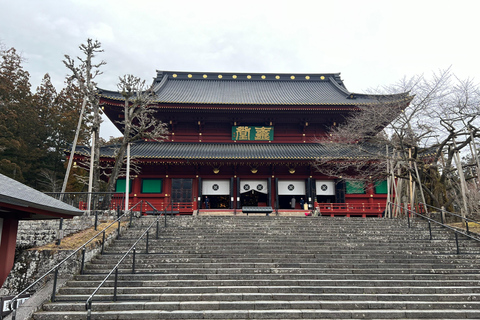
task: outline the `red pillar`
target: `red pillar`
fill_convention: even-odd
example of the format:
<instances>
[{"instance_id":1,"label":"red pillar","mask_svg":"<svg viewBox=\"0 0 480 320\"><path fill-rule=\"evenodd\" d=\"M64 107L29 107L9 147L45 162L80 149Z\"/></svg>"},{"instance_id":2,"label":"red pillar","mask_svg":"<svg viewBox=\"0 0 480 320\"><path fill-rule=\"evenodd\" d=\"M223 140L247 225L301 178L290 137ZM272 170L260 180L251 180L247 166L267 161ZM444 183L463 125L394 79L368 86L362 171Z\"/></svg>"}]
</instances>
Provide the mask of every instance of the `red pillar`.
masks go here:
<instances>
[{"instance_id":1,"label":"red pillar","mask_svg":"<svg viewBox=\"0 0 480 320\"><path fill-rule=\"evenodd\" d=\"M4 283L13 266L14 262L16 243L17 232L18 226L18 220L10 219L3 219L3 224L1 232L0 255L0 287Z\"/></svg>"}]
</instances>

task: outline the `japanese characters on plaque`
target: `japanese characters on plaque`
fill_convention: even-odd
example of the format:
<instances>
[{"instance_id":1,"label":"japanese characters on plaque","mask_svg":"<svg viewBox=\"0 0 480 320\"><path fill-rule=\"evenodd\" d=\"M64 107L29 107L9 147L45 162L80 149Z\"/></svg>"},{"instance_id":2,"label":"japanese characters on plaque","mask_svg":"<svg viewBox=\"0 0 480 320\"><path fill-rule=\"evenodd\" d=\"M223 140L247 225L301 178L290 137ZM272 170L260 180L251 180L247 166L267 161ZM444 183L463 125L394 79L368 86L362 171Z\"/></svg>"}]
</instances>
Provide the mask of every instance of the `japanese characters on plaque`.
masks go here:
<instances>
[{"instance_id":1,"label":"japanese characters on plaque","mask_svg":"<svg viewBox=\"0 0 480 320\"><path fill-rule=\"evenodd\" d=\"M232 126L232 140L237 141L273 141L274 132L273 127L269 126Z\"/></svg>"}]
</instances>

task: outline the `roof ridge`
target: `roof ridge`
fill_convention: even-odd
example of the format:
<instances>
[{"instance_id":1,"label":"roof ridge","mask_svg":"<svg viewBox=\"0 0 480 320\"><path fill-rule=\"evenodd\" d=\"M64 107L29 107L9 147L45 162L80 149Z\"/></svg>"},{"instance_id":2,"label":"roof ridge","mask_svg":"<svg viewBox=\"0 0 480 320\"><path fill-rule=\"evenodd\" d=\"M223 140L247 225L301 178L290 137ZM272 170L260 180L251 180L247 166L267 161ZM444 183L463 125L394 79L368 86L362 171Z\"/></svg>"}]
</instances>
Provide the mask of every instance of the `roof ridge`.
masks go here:
<instances>
[{"instance_id":1,"label":"roof ridge","mask_svg":"<svg viewBox=\"0 0 480 320\"><path fill-rule=\"evenodd\" d=\"M351 94L350 93L346 88L347 87L342 86L338 83L337 82L333 77L329 77L329 81L338 89L342 92L346 94L347 96Z\"/></svg>"}]
</instances>

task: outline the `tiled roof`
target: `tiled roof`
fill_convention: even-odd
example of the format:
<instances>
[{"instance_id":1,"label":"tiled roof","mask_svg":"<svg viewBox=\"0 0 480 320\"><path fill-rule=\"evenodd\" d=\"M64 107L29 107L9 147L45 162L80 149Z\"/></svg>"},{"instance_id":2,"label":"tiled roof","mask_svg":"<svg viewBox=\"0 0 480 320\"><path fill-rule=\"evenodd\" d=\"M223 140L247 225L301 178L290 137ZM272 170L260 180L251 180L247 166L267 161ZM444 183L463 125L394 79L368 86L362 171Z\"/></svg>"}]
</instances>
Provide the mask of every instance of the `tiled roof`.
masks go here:
<instances>
[{"instance_id":1,"label":"tiled roof","mask_svg":"<svg viewBox=\"0 0 480 320\"><path fill-rule=\"evenodd\" d=\"M0 207L2 202L4 203L21 207L26 208L30 207L31 208L45 210L53 213L71 216L82 215L83 212L67 204L53 198L41 192L27 186L0 173Z\"/></svg>"},{"instance_id":2,"label":"tiled roof","mask_svg":"<svg viewBox=\"0 0 480 320\"><path fill-rule=\"evenodd\" d=\"M337 106L367 105L377 103L379 99L392 101L402 101L408 98L408 94L390 95L369 95L352 93L347 90L340 78L340 74L273 74L219 73L196 73L165 71L157 71L157 77L154 81L154 90L156 94L156 103L175 104L202 104L255 105L322 105ZM117 91L100 90L100 96L116 100L125 100Z\"/></svg>"},{"instance_id":3,"label":"tiled roof","mask_svg":"<svg viewBox=\"0 0 480 320\"><path fill-rule=\"evenodd\" d=\"M198 160L313 160L317 158L341 158L345 159L368 158L384 149L379 149L372 145L364 144L360 149L358 145L342 146L335 144L301 143L297 144L291 143L287 144L271 143L197 143L163 142L143 141L132 144L131 149L131 156L140 159L156 159L177 160L181 159ZM109 146L101 147L101 156L108 158L114 156L115 147ZM76 147L76 154L89 156L89 147Z\"/></svg>"}]
</instances>

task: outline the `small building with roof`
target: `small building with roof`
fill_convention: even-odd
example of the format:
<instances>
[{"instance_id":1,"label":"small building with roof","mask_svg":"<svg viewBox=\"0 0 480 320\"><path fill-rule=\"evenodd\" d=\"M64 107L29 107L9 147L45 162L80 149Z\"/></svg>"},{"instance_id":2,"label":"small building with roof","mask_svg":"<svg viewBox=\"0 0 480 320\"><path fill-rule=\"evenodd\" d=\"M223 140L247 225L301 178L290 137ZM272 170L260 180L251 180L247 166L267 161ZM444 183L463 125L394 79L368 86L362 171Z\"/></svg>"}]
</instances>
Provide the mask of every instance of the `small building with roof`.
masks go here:
<instances>
[{"instance_id":1,"label":"small building with roof","mask_svg":"<svg viewBox=\"0 0 480 320\"><path fill-rule=\"evenodd\" d=\"M18 220L38 220L49 219L72 218L83 214L83 212L69 205L64 203L8 177L0 174L0 273L0 287L7 277L12 267L14 262L18 224Z\"/></svg>"},{"instance_id":2,"label":"small building with roof","mask_svg":"<svg viewBox=\"0 0 480 320\"><path fill-rule=\"evenodd\" d=\"M130 183L130 196L133 204L144 199L160 208L176 203L181 213L192 213L198 210L219 210L235 212L244 207L271 207L275 210L301 210L312 207L320 203L377 205L379 215L385 206L386 185L381 182L370 188L359 188L358 183L327 176L318 172L313 164L317 158L341 158L353 160L369 156L356 148L338 147L328 142L329 131L364 106L391 108L393 117L412 101L408 93L389 95L370 95L353 93L347 90L339 73L307 74L227 73L158 71L152 86L156 96L153 106L157 110L156 117L168 125L169 135L165 142L139 141L131 145L131 156L141 169L141 173L133 177ZM110 120L122 131L124 99L119 92L99 89L100 105ZM106 164L114 161L114 147L102 147L101 160ZM76 149L76 157L89 157L89 148L80 147ZM116 192L125 192L125 178L118 178Z\"/></svg>"}]
</instances>

